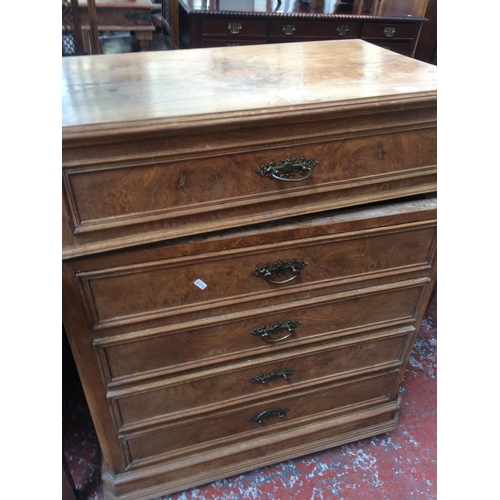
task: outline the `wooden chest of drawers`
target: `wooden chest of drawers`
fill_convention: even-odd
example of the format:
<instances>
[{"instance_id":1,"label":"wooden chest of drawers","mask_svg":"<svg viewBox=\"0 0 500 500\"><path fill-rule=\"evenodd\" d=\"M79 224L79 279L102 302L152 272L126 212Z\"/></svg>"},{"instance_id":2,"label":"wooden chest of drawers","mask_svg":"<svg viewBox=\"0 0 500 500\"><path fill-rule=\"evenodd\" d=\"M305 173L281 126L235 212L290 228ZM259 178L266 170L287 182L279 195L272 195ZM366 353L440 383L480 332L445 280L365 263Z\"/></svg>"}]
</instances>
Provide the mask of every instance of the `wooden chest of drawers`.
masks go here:
<instances>
[{"instance_id":1,"label":"wooden chest of drawers","mask_svg":"<svg viewBox=\"0 0 500 500\"><path fill-rule=\"evenodd\" d=\"M268 464L395 429L399 405L398 389L436 275L436 68L392 53L359 40L169 52L83 57L63 60L63 319L102 447L105 499L149 499Z\"/></svg>"}]
</instances>

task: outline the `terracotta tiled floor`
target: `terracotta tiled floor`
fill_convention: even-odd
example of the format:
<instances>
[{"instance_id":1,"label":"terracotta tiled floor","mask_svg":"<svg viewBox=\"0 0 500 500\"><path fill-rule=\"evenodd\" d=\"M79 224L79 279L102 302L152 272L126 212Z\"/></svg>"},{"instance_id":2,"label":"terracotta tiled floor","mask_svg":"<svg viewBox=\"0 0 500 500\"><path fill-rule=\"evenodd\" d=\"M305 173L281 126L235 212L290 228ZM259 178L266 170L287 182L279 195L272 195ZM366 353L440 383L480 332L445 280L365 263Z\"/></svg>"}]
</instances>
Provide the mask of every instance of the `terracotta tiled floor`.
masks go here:
<instances>
[{"instance_id":1,"label":"terracotta tiled floor","mask_svg":"<svg viewBox=\"0 0 500 500\"><path fill-rule=\"evenodd\" d=\"M437 298L434 294L427 310L401 389L403 399L398 428L394 432L339 447L247 473L166 497L161 500L187 500L232 499L251 500L317 500L321 499L356 500L383 500L436 499L436 493L436 376ZM72 365L68 365L65 374L63 388L63 447L79 496L79 500L102 500L100 474L100 457L98 444L82 391Z\"/></svg>"}]
</instances>

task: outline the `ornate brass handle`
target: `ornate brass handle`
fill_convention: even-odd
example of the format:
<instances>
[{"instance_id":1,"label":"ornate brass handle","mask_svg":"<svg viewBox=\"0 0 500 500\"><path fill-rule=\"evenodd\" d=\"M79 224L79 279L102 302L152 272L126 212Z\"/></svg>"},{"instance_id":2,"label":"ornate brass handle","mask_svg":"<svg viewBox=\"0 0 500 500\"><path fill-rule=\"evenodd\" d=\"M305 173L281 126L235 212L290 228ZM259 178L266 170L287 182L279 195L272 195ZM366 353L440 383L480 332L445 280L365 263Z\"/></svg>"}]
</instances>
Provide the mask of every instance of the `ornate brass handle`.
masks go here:
<instances>
[{"instance_id":1,"label":"ornate brass handle","mask_svg":"<svg viewBox=\"0 0 500 500\"><path fill-rule=\"evenodd\" d=\"M271 418L278 416L277 417L282 419L289 410L290 409L282 408L272 408L267 410L266 410L255 416L250 418L248 421L251 422L255 422L262 425L263 420Z\"/></svg>"},{"instance_id":2,"label":"ornate brass handle","mask_svg":"<svg viewBox=\"0 0 500 500\"><path fill-rule=\"evenodd\" d=\"M256 383L265 384L268 382L276 380L281 378L286 380L288 376L292 375L296 371L293 369L283 369L279 370L272 370L271 372L264 374L260 374L254 377L250 380L252 383Z\"/></svg>"},{"instance_id":3,"label":"ornate brass handle","mask_svg":"<svg viewBox=\"0 0 500 500\"><path fill-rule=\"evenodd\" d=\"M338 25L336 29L338 34L341 36L346 35L349 30L349 27L346 25Z\"/></svg>"},{"instance_id":4,"label":"ornate brass handle","mask_svg":"<svg viewBox=\"0 0 500 500\"><path fill-rule=\"evenodd\" d=\"M313 174L313 169L317 166L319 162L313 159L310 159L303 157L299 160L295 158L287 157L278 164L273 161L267 164L262 165L256 172L263 177L272 177L279 180L291 182L299 182L308 179ZM298 174L300 178L294 178Z\"/></svg>"},{"instance_id":5,"label":"ornate brass handle","mask_svg":"<svg viewBox=\"0 0 500 500\"><path fill-rule=\"evenodd\" d=\"M297 327L301 325L301 322L293 320L294 321L281 322L277 322L271 325L267 326L263 326L255 329L252 333L252 335L260 337L264 341L270 343L275 343L280 342L290 337L294 332ZM285 335L276 339L273 339L270 337L278 335L283 332L286 331Z\"/></svg>"},{"instance_id":6,"label":"ornate brass handle","mask_svg":"<svg viewBox=\"0 0 500 500\"><path fill-rule=\"evenodd\" d=\"M238 34L241 32L242 28L242 27L241 23L228 23L228 29L231 34Z\"/></svg>"},{"instance_id":7,"label":"ornate brass handle","mask_svg":"<svg viewBox=\"0 0 500 500\"><path fill-rule=\"evenodd\" d=\"M286 36L287 34L288 36L293 35L293 34L295 30L295 26L290 24L291 25L284 25L282 29L282 30Z\"/></svg>"},{"instance_id":8,"label":"ornate brass handle","mask_svg":"<svg viewBox=\"0 0 500 500\"><path fill-rule=\"evenodd\" d=\"M383 34L387 37L391 37L395 34L395 30L396 31L394 27L386 27L385 29L384 27Z\"/></svg>"},{"instance_id":9,"label":"ornate brass handle","mask_svg":"<svg viewBox=\"0 0 500 500\"><path fill-rule=\"evenodd\" d=\"M290 263L284 261L280 261L271 265L265 265L261 267L257 267L253 272L255 276L263 278L270 283L275 284L284 284L296 279L299 275L301 270L307 266L307 262L300 261L298 262L294 260ZM281 276L288 273L296 273L287 279L282 281L277 281L269 279L271 277Z\"/></svg>"}]
</instances>

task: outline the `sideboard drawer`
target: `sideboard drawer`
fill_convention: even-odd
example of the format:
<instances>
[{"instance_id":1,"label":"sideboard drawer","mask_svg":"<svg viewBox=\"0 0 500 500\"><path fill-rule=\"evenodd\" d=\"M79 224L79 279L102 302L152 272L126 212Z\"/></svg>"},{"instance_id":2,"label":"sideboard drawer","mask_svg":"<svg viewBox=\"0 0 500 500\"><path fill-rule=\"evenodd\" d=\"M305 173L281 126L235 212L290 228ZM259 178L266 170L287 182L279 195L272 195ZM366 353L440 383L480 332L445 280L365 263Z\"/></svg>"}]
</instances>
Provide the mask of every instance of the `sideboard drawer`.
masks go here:
<instances>
[{"instance_id":1,"label":"sideboard drawer","mask_svg":"<svg viewBox=\"0 0 500 500\"><path fill-rule=\"evenodd\" d=\"M416 36L418 27L417 25L394 24L364 23L362 27L361 38L368 40L372 38L399 39L412 39Z\"/></svg>"},{"instance_id":2,"label":"sideboard drawer","mask_svg":"<svg viewBox=\"0 0 500 500\"><path fill-rule=\"evenodd\" d=\"M277 38L288 38L292 39L297 38L308 39L306 38L317 39L357 38L358 23L354 22L337 22L325 21L326 22L294 20L289 19L287 20L275 20L271 21L270 30L270 36Z\"/></svg>"},{"instance_id":3,"label":"sideboard drawer","mask_svg":"<svg viewBox=\"0 0 500 500\"><path fill-rule=\"evenodd\" d=\"M133 434L123 434L120 439L127 450L127 456L131 463L162 454L171 456L183 452L196 452L193 448L200 450L212 444L227 445L234 439L239 439L244 434L257 436L303 423L305 418L310 419L338 413L353 405L366 406L388 402L397 371L384 373L368 376L351 381L321 386L314 390L303 391L290 396L246 406L228 411L207 413L197 417L183 419L156 431L144 431ZM256 420L262 415L261 424Z\"/></svg>"},{"instance_id":4,"label":"sideboard drawer","mask_svg":"<svg viewBox=\"0 0 500 500\"><path fill-rule=\"evenodd\" d=\"M370 42L378 46L391 51L408 57L412 57L413 46L413 42L402 41L392 40L370 40Z\"/></svg>"},{"instance_id":5,"label":"sideboard drawer","mask_svg":"<svg viewBox=\"0 0 500 500\"><path fill-rule=\"evenodd\" d=\"M210 18L201 20L201 32L202 36L229 36L237 38L238 37L265 37L266 31L266 24L265 20L259 20L235 18L214 19Z\"/></svg>"}]
</instances>

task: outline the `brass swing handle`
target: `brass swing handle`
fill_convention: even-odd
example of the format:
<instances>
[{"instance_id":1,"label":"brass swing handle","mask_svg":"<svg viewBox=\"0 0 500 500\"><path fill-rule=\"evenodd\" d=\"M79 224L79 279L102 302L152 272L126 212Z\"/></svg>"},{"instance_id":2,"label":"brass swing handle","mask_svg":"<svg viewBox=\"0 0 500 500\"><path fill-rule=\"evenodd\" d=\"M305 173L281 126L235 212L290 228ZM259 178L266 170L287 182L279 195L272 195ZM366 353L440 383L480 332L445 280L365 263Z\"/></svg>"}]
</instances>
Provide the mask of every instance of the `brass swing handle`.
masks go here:
<instances>
[{"instance_id":1,"label":"brass swing handle","mask_svg":"<svg viewBox=\"0 0 500 500\"><path fill-rule=\"evenodd\" d=\"M279 370L272 370L271 372L264 374L260 374L249 380L253 383L265 384L271 381L277 380L277 379L281 378L285 380L296 371L294 369L283 369Z\"/></svg>"},{"instance_id":2,"label":"brass swing handle","mask_svg":"<svg viewBox=\"0 0 500 500\"><path fill-rule=\"evenodd\" d=\"M290 263L286 261L280 261L270 265L265 265L261 267L257 267L252 274L258 277L263 278L270 283L275 284L284 284L296 279L299 275L301 270L307 266L306 262L294 260ZM280 281L276 281L269 278L278 277L289 273L294 273L290 278Z\"/></svg>"},{"instance_id":3,"label":"brass swing handle","mask_svg":"<svg viewBox=\"0 0 500 500\"><path fill-rule=\"evenodd\" d=\"M255 422L261 425L264 419L269 419L274 417L283 418L290 409L282 408L273 408L266 410L255 416L251 417L248 421L251 422Z\"/></svg>"},{"instance_id":4,"label":"brass swing handle","mask_svg":"<svg viewBox=\"0 0 500 500\"><path fill-rule=\"evenodd\" d=\"M260 337L264 341L270 343L276 343L284 340L290 337L294 332L297 327L301 325L300 321L288 321L286 322L278 322L268 326L263 326L256 329L252 332L252 335ZM284 336L274 339L270 337L278 335L284 331L286 332Z\"/></svg>"},{"instance_id":5,"label":"brass swing handle","mask_svg":"<svg viewBox=\"0 0 500 500\"><path fill-rule=\"evenodd\" d=\"M271 177L281 181L294 182L299 182L307 179L312 176L314 168L320 163L316 160L303 157L299 160L295 158L287 157L278 164L273 161L267 164L262 165L256 172L263 177ZM297 179L296 175L300 175Z\"/></svg>"},{"instance_id":6,"label":"brass swing handle","mask_svg":"<svg viewBox=\"0 0 500 500\"><path fill-rule=\"evenodd\" d=\"M231 34L235 35L240 33L242 29L242 27L241 23L234 22L230 22L229 24L228 22L228 29Z\"/></svg>"},{"instance_id":7,"label":"brass swing handle","mask_svg":"<svg viewBox=\"0 0 500 500\"><path fill-rule=\"evenodd\" d=\"M384 27L383 34L387 37L393 37L396 31L394 27L386 27L385 29Z\"/></svg>"}]
</instances>

